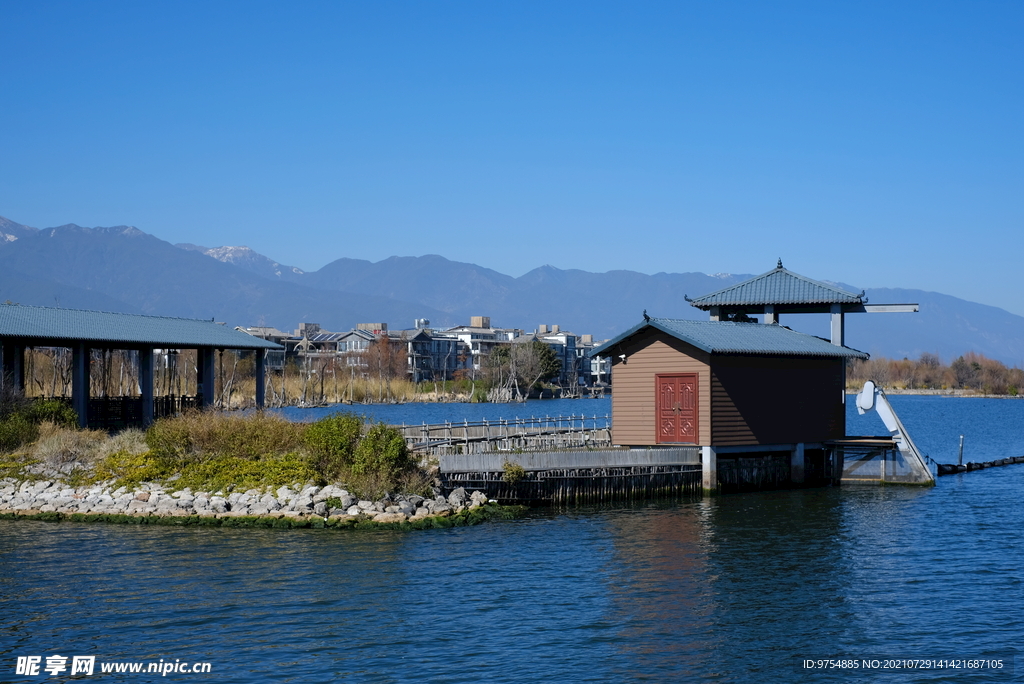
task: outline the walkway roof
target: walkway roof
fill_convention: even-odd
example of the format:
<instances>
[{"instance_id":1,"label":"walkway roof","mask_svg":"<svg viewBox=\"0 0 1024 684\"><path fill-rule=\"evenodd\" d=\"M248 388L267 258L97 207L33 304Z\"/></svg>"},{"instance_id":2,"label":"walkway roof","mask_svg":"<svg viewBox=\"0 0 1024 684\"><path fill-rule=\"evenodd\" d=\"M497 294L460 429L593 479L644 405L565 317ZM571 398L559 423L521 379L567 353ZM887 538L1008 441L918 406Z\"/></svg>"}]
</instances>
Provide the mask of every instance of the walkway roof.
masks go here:
<instances>
[{"instance_id":1,"label":"walkway roof","mask_svg":"<svg viewBox=\"0 0 1024 684\"><path fill-rule=\"evenodd\" d=\"M59 346L83 342L96 347L127 348L140 346L160 348L283 349L276 344L207 320L162 317L10 304L0 304L0 339L13 339L30 346Z\"/></svg>"},{"instance_id":2,"label":"walkway roof","mask_svg":"<svg viewBox=\"0 0 1024 684\"><path fill-rule=\"evenodd\" d=\"M820 338L791 330L783 326L753 323L681 320L676 319L653 318L641 323L594 349L591 354L605 356L613 355L613 349L621 342L649 328L656 329L711 354L765 356L764 355L868 359L868 354L848 347L836 345Z\"/></svg>"}]
</instances>

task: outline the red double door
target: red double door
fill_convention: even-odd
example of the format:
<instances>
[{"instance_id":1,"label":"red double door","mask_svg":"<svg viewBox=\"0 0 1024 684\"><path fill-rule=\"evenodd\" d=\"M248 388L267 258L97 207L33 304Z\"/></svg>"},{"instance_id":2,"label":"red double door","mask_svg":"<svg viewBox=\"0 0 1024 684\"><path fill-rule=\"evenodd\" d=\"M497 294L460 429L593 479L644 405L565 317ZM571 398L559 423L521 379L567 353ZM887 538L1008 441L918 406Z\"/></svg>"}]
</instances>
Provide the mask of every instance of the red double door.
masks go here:
<instances>
[{"instance_id":1,"label":"red double door","mask_svg":"<svg viewBox=\"0 0 1024 684\"><path fill-rule=\"evenodd\" d=\"M660 374L656 375L657 391L657 443L698 443L697 426L698 422L697 401L697 373L686 374Z\"/></svg>"}]
</instances>

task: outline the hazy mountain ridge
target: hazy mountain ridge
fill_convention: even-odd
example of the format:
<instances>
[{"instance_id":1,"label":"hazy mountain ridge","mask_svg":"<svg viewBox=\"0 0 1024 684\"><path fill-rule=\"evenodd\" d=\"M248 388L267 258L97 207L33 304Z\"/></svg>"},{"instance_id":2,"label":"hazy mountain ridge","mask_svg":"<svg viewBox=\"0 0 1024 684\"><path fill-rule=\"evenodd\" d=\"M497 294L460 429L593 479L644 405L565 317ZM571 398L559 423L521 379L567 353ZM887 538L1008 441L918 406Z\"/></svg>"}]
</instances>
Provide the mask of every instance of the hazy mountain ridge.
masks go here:
<instances>
[{"instance_id":1,"label":"hazy mountain ridge","mask_svg":"<svg viewBox=\"0 0 1024 684\"><path fill-rule=\"evenodd\" d=\"M36 233L38 229L22 225L0 216L0 244L7 242L13 242L22 237Z\"/></svg>"},{"instance_id":2,"label":"hazy mountain ridge","mask_svg":"<svg viewBox=\"0 0 1024 684\"><path fill-rule=\"evenodd\" d=\"M296 267L283 265L257 252L246 246L225 246L214 248L209 248L189 243L179 243L174 246L187 250L199 252L225 263L237 266L261 276L266 277L295 281L294 276L302 276L305 272Z\"/></svg>"},{"instance_id":3,"label":"hazy mountain ridge","mask_svg":"<svg viewBox=\"0 0 1024 684\"><path fill-rule=\"evenodd\" d=\"M472 264L452 261L440 256L393 257L377 262L342 257L311 273L285 266L248 248L208 248L195 245L173 245L133 227L85 228L73 224L38 230L0 218L0 232L17 236L14 240L0 240L0 299L32 304L214 319L233 325L270 325L290 331L301 322L316 322L331 330L345 330L361 322L386 321L393 329L411 327L415 318L428 318L436 328L468 322L471 315L488 315L495 325L533 330L539 324L557 324L578 334L589 333L600 339L610 337L639 322L645 309L653 316L705 319L707 314L690 306L683 298L703 295L749 278L750 274L660 273L652 275L622 270L599 273L543 265L517 278ZM915 358L923 352L936 352L946 360L972 350L1014 365L1024 365L1024 318L994 307L922 290L867 288L870 303L920 303L920 314L860 314L847 316L847 345L878 355ZM828 316L782 316L782 324L813 334L829 336ZM862 288L839 284L857 293Z\"/></svg>"},{"instance_id":4,"label":"hazy mountain ridge","mask_svg":"<svg viewBox=\"0 0 1024 684\"><path fill-rule=\"evenodd\" d=\"M419 316L443 318L443 314L420 305L369 295L320 291L294 283L274 281L198 252L179 248L131 227L89 229L70 225L47 229L0 247L0 295L21 303L51 306L59 299L65 307L72 292L84 308L111 309L160 315L215 319L233 325L272 325L289 331L304 321L340 327L381 317L410 321ZM15 285L27 277L39 279L41 288L30 296L8 297L1 293L18 289ZM121 304L120 308L111 307L113 300Z\"/></svg>"}]
</instances>

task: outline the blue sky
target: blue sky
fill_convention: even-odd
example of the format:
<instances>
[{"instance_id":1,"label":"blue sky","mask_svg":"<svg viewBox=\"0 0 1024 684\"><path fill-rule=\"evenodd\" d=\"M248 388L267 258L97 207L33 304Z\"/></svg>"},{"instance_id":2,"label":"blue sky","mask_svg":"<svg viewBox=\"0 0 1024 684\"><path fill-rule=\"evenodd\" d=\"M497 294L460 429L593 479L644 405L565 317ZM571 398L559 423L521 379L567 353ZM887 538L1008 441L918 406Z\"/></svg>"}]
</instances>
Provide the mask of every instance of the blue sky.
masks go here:
<instances>
[{"instance_id":1,"label":"blue sky","mask_svg":"<svg viewBox=\"0 0 1024 684\"><path fill-rule=\"evenodd\" d=\"M603 3L307 2L1 2L0 215L31 226L131 224L170 242L249 246L273 258L311 271L340 256L369 259L433 253L519 275L542 264L589 270L762 273L779 258L800 274L867 287L904 287L934 290L1024 313L1020 273L1024 221L1024 2Z\"/></svg>"}]
</instances>

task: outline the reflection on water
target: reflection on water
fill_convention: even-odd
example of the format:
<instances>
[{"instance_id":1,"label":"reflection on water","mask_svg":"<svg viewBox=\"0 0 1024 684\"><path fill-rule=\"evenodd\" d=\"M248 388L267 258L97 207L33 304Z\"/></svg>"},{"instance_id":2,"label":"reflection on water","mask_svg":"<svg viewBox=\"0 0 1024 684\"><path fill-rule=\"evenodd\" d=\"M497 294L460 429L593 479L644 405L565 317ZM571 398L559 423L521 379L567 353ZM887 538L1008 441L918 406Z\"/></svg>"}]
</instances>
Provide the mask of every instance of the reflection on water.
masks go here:
<instances>
[{"instance_id":1,"label":"reflection on water","mask_svg":"<svg viewBox=\"0 0 1024 684\"><path fill-rule=\"evenodd\" d=\"M636 669L617 668L617 675L628 680L656 674L660 677L692 677L706 672L721 641L711 626L716 603L712 588L713 575L709 570L708 555L711 543L707 533L708 502L699 501L661 508L656 506L621 511L609 519L609 529L616 549L611 565L608 590L614 601L612 619L619 625L617 647L623 657L622 663Z\"/></svg>"}]
</instances>

